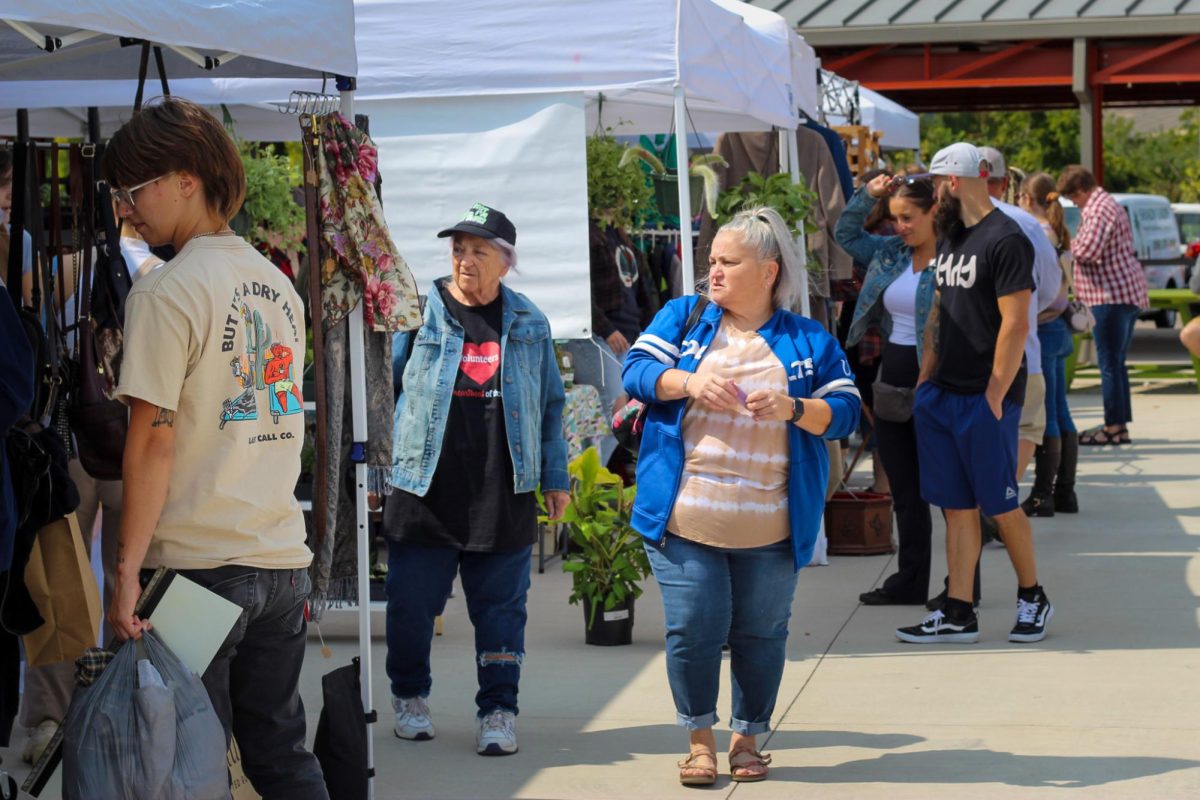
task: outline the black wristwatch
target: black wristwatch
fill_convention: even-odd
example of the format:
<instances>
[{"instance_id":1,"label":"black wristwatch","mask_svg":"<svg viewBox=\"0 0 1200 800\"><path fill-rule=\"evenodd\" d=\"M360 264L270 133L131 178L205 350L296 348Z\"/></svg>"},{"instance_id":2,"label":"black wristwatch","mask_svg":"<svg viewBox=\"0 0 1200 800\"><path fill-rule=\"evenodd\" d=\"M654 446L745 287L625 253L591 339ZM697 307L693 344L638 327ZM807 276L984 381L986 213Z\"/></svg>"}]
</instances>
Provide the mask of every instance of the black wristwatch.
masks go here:
<instances>
[{"instance_id":1,"label":"black wristwatch","mask_svg":"<svg viewBox=\"0 0 1200 800\"><path fill-rule=\"evenodd\" d=\"M803 416L805 412L805 408L803 398L792 398L793 413L789 422L793 424L799 421Z\"/></svg>"}]
</instances>

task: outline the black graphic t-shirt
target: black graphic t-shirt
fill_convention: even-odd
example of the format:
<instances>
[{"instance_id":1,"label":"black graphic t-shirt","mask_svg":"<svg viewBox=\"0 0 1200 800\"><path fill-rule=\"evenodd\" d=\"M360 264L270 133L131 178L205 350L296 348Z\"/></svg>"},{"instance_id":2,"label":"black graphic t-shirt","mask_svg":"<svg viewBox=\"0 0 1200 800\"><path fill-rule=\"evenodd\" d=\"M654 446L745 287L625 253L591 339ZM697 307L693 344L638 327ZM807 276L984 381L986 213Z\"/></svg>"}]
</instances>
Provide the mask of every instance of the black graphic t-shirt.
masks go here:
<instances>
[{"instance_id":1,"label":"black graphic t-shirt","mask_svg":"<svg viewBox=\"0 0 1200 800\"><path fill-rule=\"evenodd\" d=\"M410 543L449 547L478 552L511 551L530 545L535 537L537 509L533 493L515 494L513 468L506 431L501 386L502 297L485 306L465 306L454 299L450 292L438 286L447 310L464 328L464 346L450 406L440 457L429 490L423 498L398 490L386 499L385 526L390 536Z\"/></svg>"},{"instance_id":2,"label":"black graphic t-shirt","mask_svg":"<svg viewBox=\"0 0 1200 800\"><path fill-rule=\"evenodd\" d=\"M973 227L962 229L957 235L939 240L935 272L937 288L941 296L939 310L940 329L937 361L932 380L939 386L959 393L980 394L985 392L990 378L1001 321L998 298L1034 287L1032 245L1015 222L998 210L994 210ZM1005 399L1022 404L1025 388L1025 367L1023 363Z\"/></svg>"}]
</instances>

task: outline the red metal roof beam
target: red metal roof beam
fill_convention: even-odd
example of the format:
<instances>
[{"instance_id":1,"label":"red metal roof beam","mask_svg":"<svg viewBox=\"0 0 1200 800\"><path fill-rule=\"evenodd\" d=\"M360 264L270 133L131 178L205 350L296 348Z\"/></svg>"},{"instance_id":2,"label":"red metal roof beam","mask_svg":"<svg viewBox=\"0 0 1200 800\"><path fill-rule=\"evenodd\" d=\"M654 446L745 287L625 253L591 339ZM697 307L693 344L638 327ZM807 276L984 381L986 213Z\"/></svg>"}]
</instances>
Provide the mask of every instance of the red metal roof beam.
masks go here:
<instances>
[{"instance_id":1,"label":"red metal roof beam","mask_svg":"<svg viewBox=\"0 0 1200 800\"><path fill-rule=\"evenodd\" d=\"M952 80L957 79L1008 60L1029 50L1044 44L1046 39L1028 41L1006 48L963 65L937 76L937 80Z\"/></svg>"},{"instance_id":2,"label":"red metal roof beam","mask_svg":"<svg viewBox=\"0 0 1200 800\"><path fill-rule=\"evenodd\" d=\"M1138 80L1139 76L1122 74L1132 69L1155 60L1176 51L1200 42L1200 35L1192 35L1175 39L1157 47L1130 57L1097 71L1092 77L1092 84L1144 82ZM1185 82L1198 80L1198 73L1192 73L1190 78L1184 78ZM1169 78L1171 80L1181 80L1177 77Z\"/></svg>"},{"instance_id":3,"label":"red metal roof beam","mask_svg":"<svg viewBox=\"0 0 1200 800\"><path fill-rule=\"evenodd\" d=\"M896 46L891 44L885 44L865 48L835 61L821 64L824 68L835 73L851 65L867 60L888 50Z\"/></svg>"}]
</instances>

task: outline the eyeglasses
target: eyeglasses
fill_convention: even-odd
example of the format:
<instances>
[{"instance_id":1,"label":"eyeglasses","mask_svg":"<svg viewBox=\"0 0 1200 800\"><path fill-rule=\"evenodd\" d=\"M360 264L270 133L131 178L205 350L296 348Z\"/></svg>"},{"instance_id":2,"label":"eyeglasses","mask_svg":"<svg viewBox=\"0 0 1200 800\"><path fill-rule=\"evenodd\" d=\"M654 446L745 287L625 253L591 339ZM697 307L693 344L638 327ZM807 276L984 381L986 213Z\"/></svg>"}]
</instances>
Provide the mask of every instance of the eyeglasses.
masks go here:
<instances>
[{"instance_id":1,"label":"eyeglasses","mask_svg":"<svg viewBox=\"0 0 1200 800\"><path fill-rule=\"evenodd\" d=\"M168 173L126 189L111 188L110 192L113 202L119 206L123 204L132 209L135 208L134 194L142 189L167 177L173 173Z\"/></svg>"}]
</instances>

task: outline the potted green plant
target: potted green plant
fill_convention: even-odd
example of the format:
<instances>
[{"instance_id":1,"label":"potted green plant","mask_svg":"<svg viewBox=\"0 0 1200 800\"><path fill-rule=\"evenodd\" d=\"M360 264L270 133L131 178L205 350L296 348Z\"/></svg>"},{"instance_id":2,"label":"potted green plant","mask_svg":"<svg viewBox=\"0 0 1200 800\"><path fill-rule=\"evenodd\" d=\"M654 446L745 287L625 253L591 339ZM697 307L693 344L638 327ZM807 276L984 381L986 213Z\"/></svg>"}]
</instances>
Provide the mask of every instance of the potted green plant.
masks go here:
<instances>
[{"instance_id":1,"label":"potted green plant","mask_svg":"<svg viewBox=\"0 0 1200 800\"><path fill-rule=\"evenodd\" d=\"M713 213L714 221L720 225L731 220L736 213L744 209L765 206L772 208L778 212L794 236L803 233L807 236L817 232L817 225L810 220L817 196L806 184L794 182L790 174L778 173L767 177L751 171L739 184L721 192ZM809 251L807 261L809 272L818 275L823 271L823 267Z\"/></svg>"},{"instance_id":2,"label":"potted green plant","mask_svg":"<svg viewBox=\"0 0 1200 800\"><path fill-rule=\"evenodd\" d=\"M658 156L641 146L631 146L624 151L621 164L633 163L639 160L649 168L654 190L656 203L661 214L668 216L679 216L678 176L675 171L668 170ZM706 204L711 214L717 206L720 188L720 180L713 166L728 167L726 160L718 154L705 154L691 159L689 163L689 182L692 214L700 213L702 202Z\"/></svg>"},{"instance_id":3,"label":"potted green plant","mask_svg":"<svg viewBox=\"0 0 1200 800\"><path fill-rule=\"evenodd\" d=\"M285 252L304 253L305 211L293 198L293 189L300 185L300 176L288 157L275 155L267 148L251 142L239 141L238 145L246 178L246 194L242 208L232 221L231 226L242 236L252 243L270 246Z\"/></svg>"},{"instance_id":4,"label":"potted green plant","mask_svg":"<svg viewBox=\"0 0 1200 800\"><path fill-rule=\"evenodd\" d=\"M634 619L634 601L642 592L640 582L650 574L650 566L639 534L632 529L630 521L636 487L625 487L619 476L603 467L596 447L590 447L569 463L568 470L571 477L570 503L561 521L567 528L571 545L563 558L563 569L572 575L572 591L568 602L583 605L585 622L585 643L595 645L631 644Z\"/></svg>"},{"instance_id":5,"label":"potted green plant","mask_svg":"<svg viewBox=\"0 0 1200 800\"><path fill-rule=\"evenodd\" d=\"M642 171L634 164L621 162L625 148L610 135L593 135L586 140L588 196L588 205L592 215L605 215L614 226L625 229L636 227L651 210L653 190Z\"/></svg>"}]
</instances>

